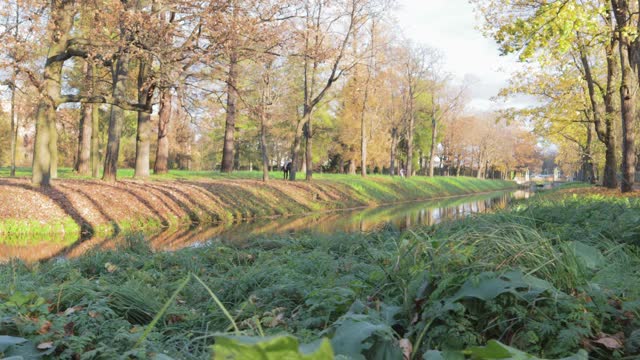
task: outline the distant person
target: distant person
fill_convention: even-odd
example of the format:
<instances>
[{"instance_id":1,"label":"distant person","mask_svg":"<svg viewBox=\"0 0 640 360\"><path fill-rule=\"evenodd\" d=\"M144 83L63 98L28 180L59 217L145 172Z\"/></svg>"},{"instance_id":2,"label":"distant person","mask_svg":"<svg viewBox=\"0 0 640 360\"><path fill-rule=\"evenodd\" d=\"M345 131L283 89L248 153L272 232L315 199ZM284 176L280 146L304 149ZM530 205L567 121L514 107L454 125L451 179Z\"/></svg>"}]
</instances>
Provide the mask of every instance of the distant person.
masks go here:
<instances>
[{"instance_id":1,"label":"distant person","mask_svg":"<svg viewBox=\"0 0 640 360\"><path fill-rule=\"evenodd\" d=\"M289 161L282 167L283 171L283 178L284 180L288 180L292 165L292 163L293 162Z\"/></svg>"},{"instance_id":2,"label":"distant person","mask_svg":"<svg viewBox=\"0 0 640 360\"><path fill-rule=\"evenodd\" d=\"M403 178L404 178L405 174L404 168L400 168L399 173L400 177Z\"/></svg>"}]
</instances>

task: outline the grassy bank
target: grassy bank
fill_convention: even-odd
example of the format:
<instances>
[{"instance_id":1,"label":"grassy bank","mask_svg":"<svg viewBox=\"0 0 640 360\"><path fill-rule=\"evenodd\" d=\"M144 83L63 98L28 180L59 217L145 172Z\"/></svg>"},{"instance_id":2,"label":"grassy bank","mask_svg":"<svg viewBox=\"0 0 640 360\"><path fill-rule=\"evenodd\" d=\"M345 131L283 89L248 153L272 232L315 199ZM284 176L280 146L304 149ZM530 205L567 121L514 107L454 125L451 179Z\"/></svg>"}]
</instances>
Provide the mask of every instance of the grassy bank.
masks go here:
<instances>
[{"instance_id":1,"label":"grassy bank","mask_svg":"<svg viewBox=\"0 0 640 360\"><path fill-rule=\"evenodd\" d=\"M111 252L95 252L74 260L27 265L15 262L0 267L0 335L9 335L22 344L0 347L5 356L33 350L39 344L48 358L120 358L202 359L211 357L213 343L220 357L234 349L248 356L261 346L282 351L264 359L278 359L287 350L297 352L295 338L271 338L258 344L230 336L236 333L255 336L289 333L304 343L330 339L317 349L318 358L330 358L331 351L345 359L402 359L403 352L415 359L463 359L465 354L479 360L515 356L516 348L548 359L574 355L573 359L611 359L636 359L640 353L640 254L640 200L592 195L566 196L555 193L500 212L404 233L384 232L367 235L310 236L266 238L241 247L221 243L169 253L154 253L139 239L131 238L126 248ZM490 342L487 348L473 347Z\"/></svg>"},{"instance_id":2,"label":"grassy bank","mask_svg":"<svg viewBox=\"0 0 640 360\"><path fill-rule=\"evenodd\" d=\"M125 180L110 184L95 180L73 178L56 180L50 189L32 188L26 178L16 179L0 178L0 236L4 242L22 242L36 238L53 237L65 240L96 235L105 236L136 231L148 231L191 224L230 223L253 218L307 213L414 200L420 200L513 188L515 183L495 180L480 180L472 178L418 177L407 179L385 176L371 176L364 179L358 176L319 174L314 182L273 180L267 183L256 180L259 172L247 172L226 176L210 173L172 172L170 174L145 181ZM72 176L70 172L61 171L61 175Z\"/></svg>"}]
</instances>

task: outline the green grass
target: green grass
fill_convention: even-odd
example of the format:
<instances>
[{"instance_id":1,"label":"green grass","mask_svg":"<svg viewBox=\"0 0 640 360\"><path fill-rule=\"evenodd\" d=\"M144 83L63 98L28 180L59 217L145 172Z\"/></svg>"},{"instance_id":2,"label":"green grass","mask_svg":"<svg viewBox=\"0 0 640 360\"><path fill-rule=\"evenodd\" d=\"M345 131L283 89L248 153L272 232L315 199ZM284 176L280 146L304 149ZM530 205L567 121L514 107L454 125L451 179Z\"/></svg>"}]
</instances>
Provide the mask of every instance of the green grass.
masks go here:
<instances>
[{"instance_id":1,"label":"green grass","mask_svg":"<svg viewBox=\"0 0 640 360\"><path fill-rule=\"evenodd\" d=\"M262 179L262 171L258 170L250 171L246 170L233 172L228 174L212 170L195 171L183 170L169 170L168 174L151 174L149 180L178 180L201 179L253 179L258 180ZM357 178L364 179L359 175L340 174L328 173L313 173L313 180L324 180L347 181ZM77 175L71 168L58 168L58 175L60 179L89 178ZM123 179L133 178L134 173L134 169L130 168L122 168L117 171L118 178ZM25 167L18 167L16 173L16 177L31 177L31 168ZM269 174L271 180L278 180L282 179L282 171L271 171ZM392 178L388 175L369 174L366 179L387 179ZM9 177L10 169L7 167L0 167L0 177ZM298 173L298 181L304 180L304 173ZM424 176L415 176L415 177L404 179L409 181L414 179L425 178ZM395 179L401 179L398 175Z\"/></svg>"},{"instance_id":2,"label":"green grass","mask_svg":"<svg viewBox=\"0 0 640 360\"><path fill-rule=\"evenodd\" d=\"M211 170L205 171L171 170L166 174L157 175L155 174L150 175L149 180L178 180L201 179L254 179L258 180L262 178L262 171L236 171L230 174L227 174ZM60 179L90 179L91 177L77 175L72 168L58 168L58 175ZM128 179L133 178L134 173L134 169L127 168L117 170L117 177L120 179ZM30 167L18 167L16 170L16 177L31 177L32 173ZM10 168L6 167L0 167L0 177L9 177L10 173ZM282 179L282 172L278 171L276 172L270 172L270 176L274 179Z\"/></svg>"},{"instance_id":3,"label":"green grass","mask_svg":"<svg viewBox=\"0 0 640 360\"><path fill-rule=\"evenodd\" d=\"M91 253L78 259L27 265L16 261L0 267L0 334L26 338L31 345L52 341L55 349L48 358L72 358L82 353L84 358L150 357L162 353L177 359L209 359L215 337L234 329L226 314L199 281L188 280L189 274L197 275L228 311L240 332L247 335L292 333L305 342L328 336L337 354L360 353L370 358L374 352L398 355L397 340L404 338L412 343L417 360L428 350L461 350L494 339L545 358L567 357L586 345L592 359L632 359L640 355L640 251L640 199L543 196L530 202L521 202L506 211L403 233L388 231L367 235L357 234L311 235L265 237L243 246L218 242L170 253L153 253L138 236L129 239L127 246L116 251ZM624 347L611 350L593 341L615 334L624 338Z\"/></svg>"},{"instance_id":4,"label":"green grass","mask_svg":"<svg viewBox=\"0 0 640 360\"><path fill-rule=\"evenodd\" d=\"M43 223L39 221L27 220L1 219L0 224L0 237L2 237L1 244L16 244L25 245L29 243L38 243L37 239L47 238L51 242L61 241L66 242L71 242L76 241L81 230L80 226L69 217L65 217L62 221L50 223Z\"/></svg>"}]
</instances>

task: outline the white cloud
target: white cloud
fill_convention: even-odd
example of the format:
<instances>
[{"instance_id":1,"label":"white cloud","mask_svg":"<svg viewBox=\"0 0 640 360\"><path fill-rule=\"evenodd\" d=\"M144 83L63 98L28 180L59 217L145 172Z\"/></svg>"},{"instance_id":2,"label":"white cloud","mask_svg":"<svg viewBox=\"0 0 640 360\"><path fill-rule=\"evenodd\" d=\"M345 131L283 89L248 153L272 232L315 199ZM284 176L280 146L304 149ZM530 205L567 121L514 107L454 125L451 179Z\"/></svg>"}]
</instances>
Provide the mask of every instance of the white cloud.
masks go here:
<instances>
[{"instance_id":1,"label":"white cloud","mask_svg":"<svg viewBox=\"0 0 640 360\"><path fill-rule=\"evenodd\" d=\"M470 109L480 111L486 111L500 105L491 102L490 98L496 95L501 88L506 86L511 73L521 68L514 55L500 56L497 44L491 39L485 38L477 28L481 25L473 10L473 6L466 0L400 0L400 8L396 13L400 25L406 35L415 42L427 45L440 50L444 56L444 70L452 74L458 82L462 82L465 77L474 79L470 86Z\"/></svg>"}]
</instances>

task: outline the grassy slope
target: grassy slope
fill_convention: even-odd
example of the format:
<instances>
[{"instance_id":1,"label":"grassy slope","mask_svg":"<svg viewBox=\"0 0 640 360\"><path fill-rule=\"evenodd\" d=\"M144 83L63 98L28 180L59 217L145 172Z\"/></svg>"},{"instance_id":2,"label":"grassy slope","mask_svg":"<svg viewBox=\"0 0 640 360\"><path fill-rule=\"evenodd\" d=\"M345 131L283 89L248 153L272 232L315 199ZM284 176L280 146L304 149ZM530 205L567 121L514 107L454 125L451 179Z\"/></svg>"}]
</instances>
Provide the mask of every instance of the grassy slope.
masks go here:
<instances>
[{"instance_id":1,"label":"grassy slope","mask_svg":"<svg viewBox=\"0 0 640 360\"><path fill-rule=\"evenodd\" d=\"M566 356L586 347L592 359L637 358L640 348L636 342L640 325L640 255L640 199L617 198L589 195L561 197L557 192L528 203L521 203L506 211L401 234L390 232L367 235L346 235L267 238L241 248L219 243L196 249L186 249L171 253L152 253L140 242L133 240L127 250L94 253L66 262L53 261L29 266L18 263L0 266L0 319L0 334L19 335L38 343L52 341L56 349L55 357L65 358L91 350L93 356L114 357L132 349L143 329L189 272L197 275L213 290L229 310L244 334L289 332L309 341L322 335L342 338L333 345L338 352L362 330L374 323L380 334L365 339L371 347L393 337L409 339L420 357L428 349L460 349L494 339L547 358ZM208 358L213 333L230 331L229 322L197 281L190 281L138 351L141 357L160 351L177 358ZM614 350L596 342L601 339L624 342L625 346ZM514 270L527 275L516 288L503 282L522 275L510 275ZM345 333L339 331L357 311L358 325ZM12 305L11 299L27 299L19 306ZM378 310L395 316L378 316Z\"/></svg>"},{"instance_id":2,"label":"grassy slope","mask_svg":"<svg viewBox=\"0 0 640 360\"><path fill-rule=\"evenodd\" d=\"M31 189L27 179L14 179L0 178L0 234L4 234L5 240L20 241L27 235L46 237L55 232L65 239L77 238L80 231L105 234L133 230L148 230L188 223L234 222L243 219L288 214L296 214L405 201L419 200L512 188L515 183L495 180L480 180L472 178L416 177L405 179L374 175L364 179L358 176L318 174L313 182L287 182L277 179L266 184L259 181L260 172L243 172L226 175L218 173L173 171L166 175L155 177L146 182L124 180L113 186L91 179L79 179L63 168L60 173L62 179L54 181L52 190ZM129 170L122 170L121 178L125 178ZM273 173L274 178L281 173Z\"/></svg>"}]
</instances>

